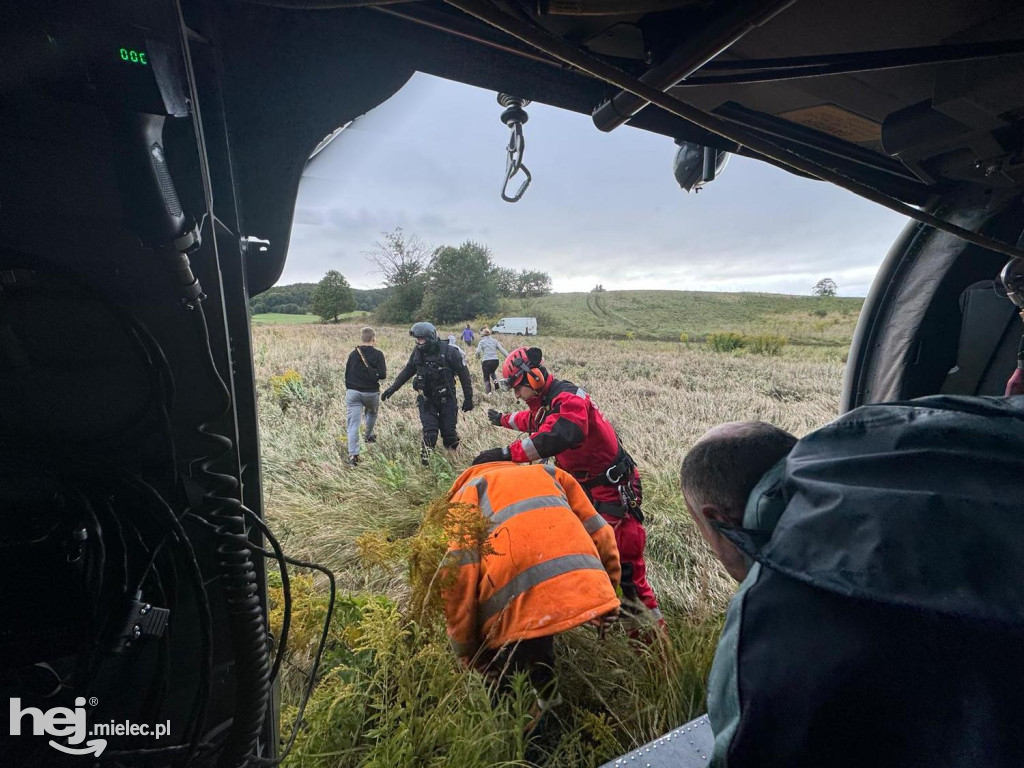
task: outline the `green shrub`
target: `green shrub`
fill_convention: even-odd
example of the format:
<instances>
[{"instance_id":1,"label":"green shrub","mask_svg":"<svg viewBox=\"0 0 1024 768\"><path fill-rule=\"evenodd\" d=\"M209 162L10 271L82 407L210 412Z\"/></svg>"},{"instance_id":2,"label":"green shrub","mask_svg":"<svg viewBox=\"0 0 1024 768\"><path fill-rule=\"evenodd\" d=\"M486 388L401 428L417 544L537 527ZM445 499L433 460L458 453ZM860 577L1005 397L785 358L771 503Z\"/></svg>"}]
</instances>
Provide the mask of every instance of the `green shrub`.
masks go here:
<instances>
[{"instance_id":1,"label":"green shrub","mask_svg":"<svg viewBox=\"0 0 1024 768\"><path fill-rule=\"evenodd\" d=\"M751 353L773 356L778 356L781 352L782 348L788 344L788 338L780 335L762 334L764 335L754 335L746 337L746 347Z\"/></svg>"},{"instance_id":2,"label":"green shrub","mask_svg":"<svg viewBox=\"0 0 1024 768\"><path fill-rule=\"evenodd\" d=\"M427 615L418 620L385 597L340 596L317 686L304 713L304 726L285 765L309 768L414 768L456 765L465 768L492 768L497 765L538 766L599 765L699 714L704 709L704 684L722 625L719 617L699 622L671 615L672 640L643 645L631 640L621 628L615 628L603 639L584 627L562 634L556 638L556 675L562 701L546 718L540 733L527 733L534 695L524 674L517 677L506 695L497 696L480 673L462 669L449 648L443 622ZM293 580L293 624L284 679L281 736L288 736L325 609L325 597L310 586L313 580L300 576ZM280 622L281 589L271 584L272 626Z\"/></svg>"},{"instance_id":3,"label":"green shrub","mask_svg":"<svg viewBox=\"0 0 1024 768\"><path fill-rule=\"evenodd\" d=\"M809 313L811 316L820 317L826 317L828 314L828 310L820 307L813 310Z\"/></svg>"},{"instance_id":4,"label":"green shrub","mask_svg":"<svg viewBox=\"0 0 1024 768\"><path fill-rule=\"evenodd\" d=\"M706 338L707 345L714 351L719 352L731 352L743 348L746 343L746 337L740 333L730 332L709 333Z\"/></svg>"},{"instance_id":5,"label":"green shrub","mask_svg":"<svg viewBox=\"0 0 1024 768\"><path fill-rule=\"evenodd\" d=\"M359 537L359 559L364 569L393 568L408 574L410 590L401 604L383 596L340 595L317 685L303 716L304 723L286 765L308 768L428 768L455 765L465 768L599 765L703 712L705 683L721 628L721 615L704 618L668 612L670 638L651 635L649 645L630 639L624 627L615 627L604 637L583 626L556 638L556 676L562 701L546 717L542 729L529 733L534 695L524 674L515 678L508 694L497 696L481 674L461 667L449 648L440 596L447 577L437 570L451 538L481 540L490 530L476 508L448 505L442 498L427 507L420 530L404 539L384 531ZM293 614L282 688L282 735L287 738L326 610L326 597L309 576L294 574L291 584ZM270 574L270 626L281 626L283 598L280 577Z\"/></svg>"},{"instance_id":6,"label":"green shrub","mask_svg":"<svg viewBox=\"0 0 1024 768\"><path fill-rule=\"evenodd\" d=\"M686 343L690 341L690 337L688 333L683 332L679 334L679 343Z\"/></svg>"}]
</instances>

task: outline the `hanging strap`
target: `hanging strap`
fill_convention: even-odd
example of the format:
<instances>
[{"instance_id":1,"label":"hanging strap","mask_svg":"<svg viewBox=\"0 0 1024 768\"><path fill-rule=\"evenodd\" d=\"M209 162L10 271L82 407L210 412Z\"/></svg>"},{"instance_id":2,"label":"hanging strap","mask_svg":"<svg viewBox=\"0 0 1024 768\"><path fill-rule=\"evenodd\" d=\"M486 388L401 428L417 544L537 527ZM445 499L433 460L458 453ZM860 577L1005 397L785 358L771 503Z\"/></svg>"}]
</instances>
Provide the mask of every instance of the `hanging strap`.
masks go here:
<instances>
[{"instance_id":1,"label":"hanging strap","mask_svg":"<svg viewBox=\"0 0 1024 768\"><path fill-rule=\"evenodd\" d=\"M355 351L359 353L359 359L362 360L362 365L366 366L368 371L379 378L381 377L377 372L377 368L371 368L369 363L366 357L362 356L362 350L355 346Z\"/></svg>"}]
</instances>

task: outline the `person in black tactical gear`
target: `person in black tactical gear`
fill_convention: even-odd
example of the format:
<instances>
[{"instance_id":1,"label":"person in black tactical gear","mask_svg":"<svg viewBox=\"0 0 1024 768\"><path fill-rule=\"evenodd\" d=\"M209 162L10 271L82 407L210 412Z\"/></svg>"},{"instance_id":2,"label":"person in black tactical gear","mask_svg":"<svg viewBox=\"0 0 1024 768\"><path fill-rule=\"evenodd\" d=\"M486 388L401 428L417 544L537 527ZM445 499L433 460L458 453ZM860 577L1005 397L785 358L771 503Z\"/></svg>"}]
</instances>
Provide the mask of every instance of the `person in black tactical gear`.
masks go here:
<instances>
[{"instance_id":1,"label":"person in black tactical gear","mask_svg":"<svg viewBox=\"0 0 1024 768\"><path fill-rule=\"evenodd\" d=\"M408 332L416 340L416 345L406 365L389 388L381 396L382 401L386 401L409 380L413 378L413 387L419 394L417 401L423 433L423 443L421 449L421 463L427 465L428 449L435 447L440 432L444 446L450 449L458 448L460 440L457 430L458 405L455 390L455 376L459 377L463 392L463 412L469 412L474 406L470 375L461 352L438 338L435 327L430 322L416 322Z\"/></svg>"}]
</instances>

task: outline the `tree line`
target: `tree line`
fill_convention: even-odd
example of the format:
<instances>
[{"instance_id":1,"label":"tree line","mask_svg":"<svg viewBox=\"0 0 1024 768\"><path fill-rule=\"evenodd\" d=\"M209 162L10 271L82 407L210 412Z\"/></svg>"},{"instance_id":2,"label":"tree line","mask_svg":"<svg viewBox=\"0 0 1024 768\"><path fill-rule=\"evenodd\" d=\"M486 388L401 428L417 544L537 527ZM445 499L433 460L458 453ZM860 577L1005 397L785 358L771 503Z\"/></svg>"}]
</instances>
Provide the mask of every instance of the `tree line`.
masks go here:
<instances>
[{"instance_id":1,"label":"tree line","mask_svg":"<svg viewBox=\"0 0 1024 768\"><path fill-rule=\"evenodd\" d=\"M287 285L275 286L249 300L252 314L278 313L285 314L312 314L313 295L318 283L296 283ZM387 288L367 289L351 288L355 310L372 311L387 297L389 292Z\"/></svg>"},{"instance_id":2,"label":"tree line","mask_svg":"<svg viewBox=\"0 0 1024 768\"><path fill-rule=\"evenodd\" d=\"M420 238L397 229L383 234L367 255L383 275L385 288L369 290L352 289L340 271L330 270L318 284L307 283L273 288L251 300L252 313L274 312L318 314L324 322L337 320L339 316L357 309L372 310L380 323L405 323L426 319L438 323L448 323L496 313L500 298L529 298L551 293L551 278L546 272L531 270L518 270L496 266L488 246L468 240L457 246L427 247Z\"/></svg>"}]
</instances>

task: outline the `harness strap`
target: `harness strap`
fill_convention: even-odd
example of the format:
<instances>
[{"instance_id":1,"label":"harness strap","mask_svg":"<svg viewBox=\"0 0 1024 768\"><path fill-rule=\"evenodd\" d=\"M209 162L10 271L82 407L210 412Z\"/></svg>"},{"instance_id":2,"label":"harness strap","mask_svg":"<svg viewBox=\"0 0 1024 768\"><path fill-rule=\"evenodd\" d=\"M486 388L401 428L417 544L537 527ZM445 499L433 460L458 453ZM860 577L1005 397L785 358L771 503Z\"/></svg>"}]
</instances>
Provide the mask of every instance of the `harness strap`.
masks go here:
<instances>
[{"instance_id":1,"label":"harness strap","mask_svg":"<svg viewBox=\"0 0 1024 768\"><path fill-rule=\"evenodd\" d=\"M626 514L626 510L621 504L612 502L602 501L596 501L592 503L599 514L617 518L624 518Z\"/></svg>"},{"instance_id":2,"label":"harness strap","mask_svg":"<svg viewBox=\"0 0 1024 768\"><path fill-rule=\"evenodd\" d=\"M635 468L635 463L629 455L620 445L618 453L613 463L603 472L594 476L587 472L579 472L573 473L574 478L579 482L584 489L588 489L598 486L617 486L630 479ZM614 474L615 480L611 479Z\"/></svg>"},{"instance_id":3,"label":"harness strap","mask_svg":"<svg viewBox=\"0 0 1024 768\"><path fill-rule=\"evenodd\" d=\"M377 372L375 368L371 368L367 362L365 357L359 346L356 346L355 349L363 363L366 368L376 374Z\"/></svg>"},{"instance_id":4,"label":"harness strap","mask_svg":"<svg viewBox=\"0 0 1024 768\"><path fill-rule=\"evenodd\" d=\"M574 473L574 476L581 485L599 513L621 518L628 512L641 523L645 521L637 491L633 486L633 481L636 465L632 458L620 445L616 460L602 474L591 476L587 472ZM617 489L621 503L605 502L595 502L592 496L591 489L599 486L609 486Z\"/></svg>"}]
</instances>

